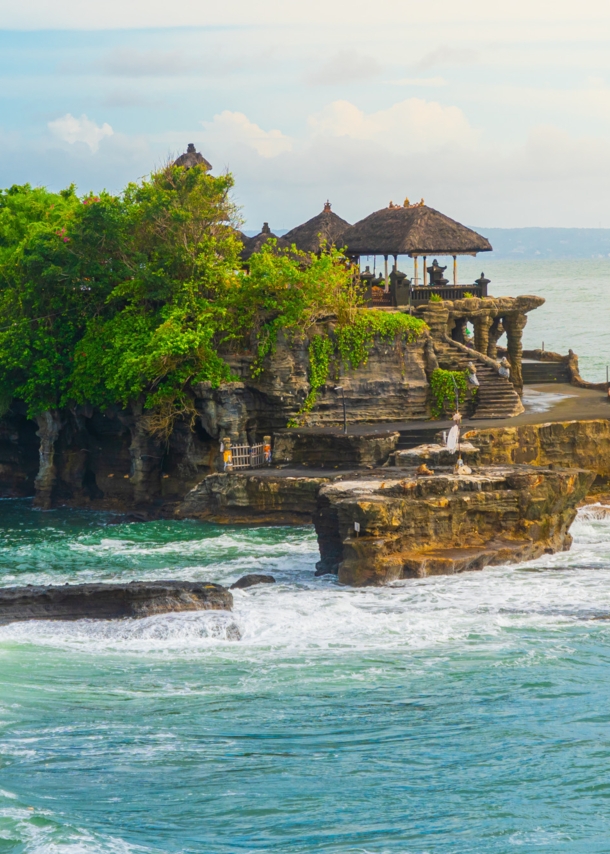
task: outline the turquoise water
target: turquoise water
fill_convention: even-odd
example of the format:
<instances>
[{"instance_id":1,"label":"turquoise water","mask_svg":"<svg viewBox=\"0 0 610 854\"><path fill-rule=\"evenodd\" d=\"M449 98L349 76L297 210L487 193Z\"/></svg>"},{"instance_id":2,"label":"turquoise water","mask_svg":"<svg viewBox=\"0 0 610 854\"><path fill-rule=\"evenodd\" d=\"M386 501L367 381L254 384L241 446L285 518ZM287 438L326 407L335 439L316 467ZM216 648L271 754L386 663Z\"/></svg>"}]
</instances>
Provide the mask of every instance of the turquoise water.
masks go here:
<instances>
[{"instance_id":1,"label":"turquoise water","mask_svg":"<svg viewBox=\"0 0 610 854\"><path fill-rule=\"evenodd\" d=\"M525 565L401 583L384 589L350 590L313 575L318 549L311 529L225 529L193 522L159 522L109 525L104 515L69 511L35 512L27 502L4 501L0 509L0 584L172 577L230 582L248 571L271 571L279 584L235 592L235 612L173 614L138 621L13 624L0 629L0 853L83 854L138 852L308 852L391 854L546 851L579 853L607 851L610 825L610 519L600 507L583 510L573 528L573 550ZM238 624L243 639L229 641L231 624Z\"/></svg>"}]
</instances>

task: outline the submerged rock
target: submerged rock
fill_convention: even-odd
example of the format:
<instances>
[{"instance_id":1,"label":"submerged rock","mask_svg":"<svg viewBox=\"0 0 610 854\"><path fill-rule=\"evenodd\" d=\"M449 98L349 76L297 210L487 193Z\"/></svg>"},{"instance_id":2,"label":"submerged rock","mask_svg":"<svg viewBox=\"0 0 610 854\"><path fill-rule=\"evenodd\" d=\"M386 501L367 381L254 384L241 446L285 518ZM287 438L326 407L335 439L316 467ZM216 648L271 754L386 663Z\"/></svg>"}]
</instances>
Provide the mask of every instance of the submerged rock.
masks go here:
<instances>
[{"instance_id":1,"label":"submerged rock","mask_svg":"<svg viewBox=\"0 0 610 854\"><path fill-rule=\"evenodd\" d=\"M230 584L230 589L243 589L260 584L271 584L275 583L275 579L273 576L264 574L247 574L231 585Z\"/></svg>"},{"instance_id":2,"label":"submerged rock","mask_svg":"<svg viewBox=\"0 0 610 854\"><path fill-rule=\"evenodd\" d=\"M86 618L95 619L141 618L172 612L207 610L232 610L233 596L226 588L213 583L170 581L153 581L122 584L95 583L57 586L35 586L0 588L0 625L18 621L33 620L74 620Z\"/></svg>"}]
</instances>

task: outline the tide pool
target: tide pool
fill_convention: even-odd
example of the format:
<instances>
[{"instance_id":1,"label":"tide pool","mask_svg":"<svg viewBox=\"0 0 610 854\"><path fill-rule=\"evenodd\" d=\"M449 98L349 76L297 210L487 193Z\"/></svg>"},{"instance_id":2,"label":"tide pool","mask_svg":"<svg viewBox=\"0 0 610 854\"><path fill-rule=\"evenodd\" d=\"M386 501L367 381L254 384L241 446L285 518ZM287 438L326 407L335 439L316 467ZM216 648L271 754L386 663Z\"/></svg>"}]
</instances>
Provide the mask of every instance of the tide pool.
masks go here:
<instances>
[{"instance_id":1,"label":"tide pool","mask_svg":"<svg viewBox=\"0 0 610 854\"><path fill-rule=\"evenodd\" d=\"M0 584L173 577L229 583L248 571L272 572L279 583L235 592L235 612L173 614L136 621L14 624L0 628L0 853L71 854L106 852L368 852L382 854L532 851L602 852L610 835L610 518L596 506L582 511L573 527L573 550L516 567L499 567L459 576L406 581L389 588L354 590L339 587L331 577L315 578L316 541L311 529L223 528L191 522L159 522L110 525L105 515L70 511L35 512L26 501L4 501L0 513ZM227 640L227 627L238 624L242 640Z\"/></svg>"}]
</instances>

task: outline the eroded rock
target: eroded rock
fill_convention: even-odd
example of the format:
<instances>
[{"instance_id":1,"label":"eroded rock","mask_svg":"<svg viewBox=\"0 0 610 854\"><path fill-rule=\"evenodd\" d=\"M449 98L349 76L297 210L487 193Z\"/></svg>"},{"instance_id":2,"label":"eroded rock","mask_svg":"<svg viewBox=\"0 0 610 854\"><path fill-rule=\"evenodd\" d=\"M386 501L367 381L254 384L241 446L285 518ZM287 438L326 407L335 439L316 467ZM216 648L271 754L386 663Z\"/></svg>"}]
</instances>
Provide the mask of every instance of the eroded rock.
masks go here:
<instances>
[{"instance_id":1,"label":"eroded rock","mask_svg":"<svg viewBox=\"0 0 610 854\"><path fill-rule=\"evenodd\" d=\"M275 579L273 576L264 574L247 574L231 585L230 584L230 589L245 589L260 584L275 584Z\"/></svg>"},{"instance_id":2,"label":"eroded rock","mask_svg":"<svg viewBox=\"0 0 610 854\"><path fill-rule=\"evenodd\" d=\"M320 488L315 522L321 554L318 572L337 572L340 582L357 586L383 584L402 578L455 573L489 565L527 560L569 548L572 540L569 528L594 477L593 473L577 469L553 470L524 466L481 468L469 475L457 475L450 471L419 479L413 471L388 470L389 477L338 481Z\"/></svg>"},{"instance_id":3,"label":"eroded rock","mask_svg":"<svg viewBox=\"0 0 610 854\"><path fill-rule=\"evenodd\" d=\"M110 584L98 583L55 586L35 586L0 588L0 625L23 620L76 620L85 618L96 619L140 618L172 612L207 610L232 610L233 598L229 590L219 585L205 582L153 581L149 582L132 582L128 584Z\"/></svg>"}]
</instances>

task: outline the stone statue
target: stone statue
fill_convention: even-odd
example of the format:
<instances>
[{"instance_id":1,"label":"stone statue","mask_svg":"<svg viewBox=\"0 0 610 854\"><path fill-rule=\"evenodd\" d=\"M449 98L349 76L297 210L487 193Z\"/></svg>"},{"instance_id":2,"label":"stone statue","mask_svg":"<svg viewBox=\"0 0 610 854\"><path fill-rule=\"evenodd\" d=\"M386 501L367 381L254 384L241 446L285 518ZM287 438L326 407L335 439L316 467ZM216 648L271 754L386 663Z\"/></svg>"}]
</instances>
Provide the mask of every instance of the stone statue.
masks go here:
<instances>
[{"instance_id":1,"label":"stone statue","mask_svg":"<svg viewBox=\"0 0 610 854\"><path fill-rule=\"evenodd\" d=\"M442 267L439 265L437 259L434 259L432 265L426 268L430 278L430 286L442 287L448 284L448 280L442 275L447 268L446 266Z\"/></svg>"}]
</instances>

